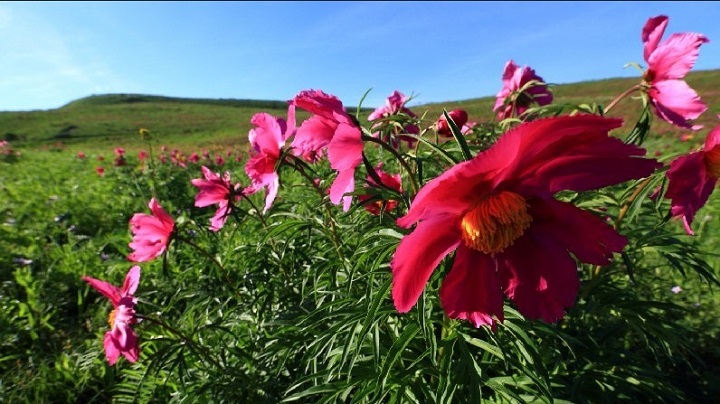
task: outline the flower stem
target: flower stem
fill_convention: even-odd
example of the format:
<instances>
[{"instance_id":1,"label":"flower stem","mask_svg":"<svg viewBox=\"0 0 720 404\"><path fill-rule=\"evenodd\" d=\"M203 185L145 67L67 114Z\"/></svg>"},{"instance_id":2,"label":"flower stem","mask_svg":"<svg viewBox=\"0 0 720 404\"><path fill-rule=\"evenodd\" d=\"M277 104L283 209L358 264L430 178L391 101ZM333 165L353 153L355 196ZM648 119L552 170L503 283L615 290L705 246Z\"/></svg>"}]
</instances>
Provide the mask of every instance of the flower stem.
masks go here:
<instances>
[{"instance_id":1,"label":"flower stem","mask_svg":"<svg viewBox=\"0 0 720 404\"><path fill-rule=\"evenodd\" d=\"M633 86L619 95L613 100L608 105L604 110L605 114L617 104L618 102L634 92L640 89L641 85L638 84Z\"/></svg>"}]
</instances>

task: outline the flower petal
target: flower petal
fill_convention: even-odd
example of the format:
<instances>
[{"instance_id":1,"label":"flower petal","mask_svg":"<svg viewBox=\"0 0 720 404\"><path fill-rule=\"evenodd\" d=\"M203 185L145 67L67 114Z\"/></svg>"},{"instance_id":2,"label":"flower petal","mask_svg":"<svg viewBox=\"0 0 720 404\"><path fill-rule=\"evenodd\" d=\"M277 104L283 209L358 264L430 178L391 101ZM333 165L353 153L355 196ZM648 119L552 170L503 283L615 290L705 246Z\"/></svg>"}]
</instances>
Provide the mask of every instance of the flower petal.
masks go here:
<instances>
[{"instance_id":1,"label":"flower petal","mask_svg":"<svg viewBox=\"0 0 720 404\"><path fill-rule=\"evenodd\" d=\"M115 364L120 355L120 350L112 336L112 333L109 331L105 334L103 342L104 348L106 355L108 361L111 366Z\"/></svg>"},{"instance_id":2,"label":"flower petal","mask_svg":"<svg viewBox=\"0 0 720 404\"><path fill-rule=\"evenodd\" d=\"M644 58L647 62L654 49L655 50L661 39L668 23L668 17L663 15L662 15L648 19L642 31L641 38L644 44Z\"/></svg>"},{"instance_id":3,"label":"flower petal","mask_svg":"<svg viewBox=\"0 0 720 404\"><path fill-rule=\"evenodd\" d=\"M672 162L666 175L669 181L665 197L671 200L671 216L683 218L687 234L694 235L691 226L695 213L704 206L713 191L717 181L709 172L705 163L705 152L697 152L678 157Z\"/></svg>"},{"instance_id":4,"label":"flower petal","mask_svg":"<svg viewBox=\"0 0 720 404\"><path fill-rule=\"evenodd\" d=\"M334 121L317 115L316 114L303 122L296 132L296 134L291 146L293 148L300 152L315 152L319 151L328 145L332 138L338 124Z\"/></svg>"},{"instance_id":5,"label":"flower petal","mask_svg":"<svg viewBox=\"0 0 720 404\"><path fill-rule=\"evenodd\" d=\"M503 322L503 294L497 277L495 260L488 255L471 249L462 244L457 249L452 269L443 280L440 290L440 298L444 309L449 318L468 320L476 327L483 325L496 326L496 319Z\"/></svg>"},{"instance_id":6,"label":"flower petal","mask_svg":"<svg viewBox=\"0 0 720 404\"><path fill-rule=\"evenodd\" d=\"M554 240L557 245L563 246L577 257L580 261L597 265L604 265L609 263L614 253L620 253L627 243L627 238L619 234L613 228L591 213L578 208L570 203L550 199L548 200L537 200L532 203L531 210L534 231Z\"/></svg>"},{"instance_id":7,"label":"flower petal","mask_svg":"<svg viewBox=\"0 0 720 404\"><path fill-rule=\"evenodd\" d=\"M91 286L112 302L113 306L116 307L119 303L122 296L122 292L119 288L104 281L93 278L84 275L81 279L87 282Z\"/></svg>"},{"instance_id":8,"label":"flower petal","mask_svg":"<svg viewBox=\"0 0 720 404\"><path fill-rule=\"evenodd\" d=\"M653 51L648 60L649 67L655 72L655 80L659 81L684 78L694 65L699 55L699 49L702 44L709 41L704 35L695 33L675 33L662 43Z\"/></svg>"},{"instance_id":9,"label":"flower petal","mask_svg":"<svg viewBox=\"0 0 720 404\"><path fill-rule=\"evenodd\" d=\"M174 226L174 222L171 216L167 213L165 211L157 201L155 198L152 198L149 204L149 206L153 214L162 224L164 228L168 233L173 231Z\"/></svg>"},{"instance_id":10,"label":"flower petal","mask_svg":"<svg viewBox=\"0 0 720 404\"><path fill-rule=\"evenodd\" d=\"M684 80L665 80L654 83L649 92L652 104L655 108L658 116L670 123L678 126L695 130L701 129L702 125L693 125L687 121L692 120L697 118L708 109L694 90Z\"/></svg>"},{"instance_id":11,"label":"flower petal","mask_svg":"<svg viewBox=\"0 0 720 404\"><path fill-rule=\"evenodd\" d=\"M402 239L391 261L393 277L392 294L396 309L400 312L407 312L414 306L428 281L433 271L444 257L457 248L461 240L457 218L447 215L440 215L431 219L422 221L417 226L414 231Z\"/></svg>"},{"instance_id":12,"label":"flower petal","mask_svg":"<svg viewBox=\"0 0 720 404\"><path fill-rule=\"evenodd\" d=\"M130 268L127 274L121 290L122 296L132 296L135 292L139 284L141 269L139 266L134 266Z\"/></svg>"},{"instance_id":13,"label":"flower petal","mask_svg":"<svg viewBox=\"0 0 720 404\"><path fill-rule=\"evenodd\" d=\"M341 199L343 200L343 207L344 211L349 211L352 200L352 195L345 195L354 191L354 169L339 172L330 189L330 199L332 203L336 205L340 203Z\"/></svg>"},{"instance_id":14,"label":"flower petal","mask_svg":"<svg viewBox=\"0 0 720 404\"><path fill-rule=\"evenodd\" d=\"M361 138L361 134L360 129L355 126L342 123L337 126L333 137L328 146L328 159L333 169L340 171L344 171L353 169L359 165L362 161L362 155L364 143Z\"/></svg>"},{"instance_id":15,"label":"flower petal","mask_svg":"<svg viewBox=\"0 0 720 404\"><path fill-rule=\"evenodd\" d=\"M541 319L547 322L556 322L564 316L564 310L574 304L579 287L579 282L576 263L570 256L564 247L556 244L542 234L533 234L531 227L525 235L517 240L514 245L496 256L498 264L498 276L507 296L517 305L518 309L524 316L534 319Z\"/></svg>"}]
</instances>

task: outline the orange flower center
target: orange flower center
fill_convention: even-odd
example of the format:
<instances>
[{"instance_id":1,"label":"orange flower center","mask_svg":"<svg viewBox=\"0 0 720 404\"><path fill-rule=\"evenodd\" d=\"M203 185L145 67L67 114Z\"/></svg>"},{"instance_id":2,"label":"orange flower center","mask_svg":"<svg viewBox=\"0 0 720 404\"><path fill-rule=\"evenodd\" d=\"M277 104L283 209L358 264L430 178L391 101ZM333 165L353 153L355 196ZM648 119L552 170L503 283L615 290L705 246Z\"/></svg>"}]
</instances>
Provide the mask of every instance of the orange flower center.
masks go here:
<instances>
[{"instance_id":1,"label":"orange flower center","mask_svg":"<svg viewBox=\"0 0 720 404\"><path fill-rule=\"evenodd\" d=\"M523 197L513 192L503 191L503 192L480 199L473 206L464 216L461 223L461 231L463 240L468 247L487 254L494 254L503 251L514 243L530 226L532 219L528 212L529 206Z\"/></svg>"},{"instance_id":2,"label":"orange flower center","mask_svg":"<svg viewBox=\"0 0 720 404\"><path fill-rule=\"evenodd\" d=\"M113 309L110 313L109 315L108 322L111 328L113 328L116 314L116 309Z\"/></svg>"},{"instance_id":3,"label":"orange flower center","mask_svg":"<svg viewBox=\"0 0 720 404\"><path fill-rule=\"evenodd\" d=\"M710 172L715 178L720 178L720 145L715 145L710 151L706 152L705 156L705 160L707 168Z\"/></svg>"}]
</instances>

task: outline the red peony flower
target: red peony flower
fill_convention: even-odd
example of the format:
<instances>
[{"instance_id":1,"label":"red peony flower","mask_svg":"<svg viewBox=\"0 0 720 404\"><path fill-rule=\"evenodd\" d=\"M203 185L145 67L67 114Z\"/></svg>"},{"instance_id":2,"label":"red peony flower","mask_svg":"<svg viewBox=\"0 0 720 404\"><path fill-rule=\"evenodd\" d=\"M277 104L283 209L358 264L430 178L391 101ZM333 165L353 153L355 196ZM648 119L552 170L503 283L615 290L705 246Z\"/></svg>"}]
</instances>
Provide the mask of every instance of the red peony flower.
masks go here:
<instances>
[{"instance_id":1,"label":"red peony flower","mask_svg":"<svg viewBox=\"0 0 720 404\"><path fill-rule=\"evenodd\" d=\"M170 238L174 230L174 222L171 216L167 214L157 202L155 198L152 198L149 204L152 214L136 213L130 220L131 230L133 234L133 240L128 246L134 250L128 257L129 260L135 262L144 262L156 258L164 252L169 244Z\"/></svg>"},{"instance_id":2,"label":"red peony flower","mask_svg":"<svg viewBox=\"0 0 720 404\"><path fill-rule=\"evenodd\" d=\"M354 191L354 173L356 168L362 161L363 142L360 129L351 116L346 113L342 103L338 98L318 90L307 90L300 93L291 101L293 105L314 114L299 127L291 147L295 148L297 154L302 156L315 155L327 147L328 159L332 168L339 172L330 189L330 201L337 205L342 199L344 211L349 210L353 196L345 195Z\"/></svg>"},{"instance_id":3,"label":"red peony flower","mask_svg":"<svg viewBox=\"0 0 720 404\"><path fill-rule=\"evenodd\" d=\"M81 278L112 302L114 308L111 312L108 321L112 329L106 333L104 339L104 347L107 359L110 365L114 365L121 353L130 363L138 360L140 351L138 339L132 327L136 323L135 308L137 301L134 294L139 284L141 270L139 266L133 266L128 272L121 289L104 281L86 276Z\"/></svg>"},{"instance_id":4,"label":"red peony flower","mask_svg":"<svg viewBox=\"0 0 720 404\"><path fill-rule=\"evenodd\" d=\"M687 234L694 235L691 226L695 213L704 206L715 187L720 177L720 124L708 134L702 150L679 157L672 161L666 175L669 181L665 197L671 200L671 216L676 217L681 217Z\"/></svg>"},{"instance_id":5,"label":"red peony flower","mask_svg":"<svg viewBox=\"0 0 720 404\"><path fill-rule=\"evenodd\" d=\"M576 263L570 254L583 262L600 265L609 263L613 252L620 252L627 243L626 239L597 217L569 203L556 200L553 195L561 190L586 191L650 175L660 165L654 160L635 157L645 154L645 150L609 136L608 131L621 126L621 120L588 115L580 115L544 119L522 124L502 136L497 143L471 160L457 165L429 182L419 191L406 215L396 222L406 228L418 223L414 231L402 239L391 262L393 277L392 295L398 312L408 312L416 302L434 270L445 256L456 250L453 267L446 276L440 290L440 299L448 317L468 320L477 327L503 320L503 293L511 299L525 316L550 322L559 320L574 302L579 286Z\"/></svg>"},{"instance_id":6,"label":"red peony flower","mask_svg":"<svg viewBox=\"0 0 720 404\"><path fill-rule=\"evenodd\" d=\"M255 127L249 131L249 138L252 148L251 157L245 165L245 171L252 181L250 191L254 193L264 188L266 189L265 207L263 213L267 212L276 197L279 186L279 178L276 168L282 149L285 145L285 141L295 133L295 105L290 105L288 109L288 121L263 113L255 114L250 121Z\"/></svg>"},{"instance_id":7,"label":"red peony flower","mask_svg":"<svg viewBox=\"0 0 720 404\"><path fill-rule=\"evenodd\" d=\"M235 202L239 200L241 192L239 184L232 186L229 172L226 172L222 178L218 174L213 172L203 165L202 170L205 179L195 179L191 180L192 185L200 189L196 196L195 203L195 207L206 207L214 204L218 204L218 208L215 214L211 220L211 231L218 231L223 227L230 214Z\"/></svg>"},{"instance_id":8,"label":"red peony flower","mask_svg":"<svg viewBox=\"0 0 720 404\"><path fill-rule=\"evenodd\" d=\"M648 64L648 68L645 72L643 78L647 85L651 104L659 117L670 123L678 126L695 130L702 128L702 125L692 125L687 121L698 118L707 108L698 95L683 79L693 66L698 56L700 46L709 41L704 35L695 33L673 34L660 44L660 42L668 22L668 17L662 15L648 20L642 31L642 38L644 45L644 58Z\"/></svg>"},{"instance_id":9,"label":"red peony flower","mask_svg":"<svg viewBox=\"0 0 720 404\"><path fill-rule=\"evenodd\" d=\"M402 184L400 174L389 174L381 169L382 165L378 165L375 170L380 180L382 185L378 184L372 177L368 175L367 180L368 184L364 185L366 189L383 187L395 190L395 191L402 192ZM364 204L366 210L375 215L379 215L383 211L392 211L397 206L398 202L395 200L389 200L377 199L373 201L369 201L374 195L370 193L358 196L359 201Z\"/></svg>"},{"instance_id":10,"label":"red peony flower","mask_svg":"<svg viewBox=\"0 0 720 404\"><path fill-rule=\"evenodd\" d=\"M458 128L463 128L466 123L468 119L468 115L466 111L462 109L456 109L448 112L448 114ZM453 137L450 126L445 118L445 114L442 114L436 123L436 128L438 135L446 137Z\"/></svg>"},{"instance_id":11,"label":"red peony flower","mask_svg":"<svg viewBox=\"0 0 720 404\"><path fill-rule=\"evenodd\" d=\"M515 62L511 60L506 63L502 77L503 86L496 96L496 101L493 111L497 112L497 117L500 120L523 114L533 102L539 105L546 105L552 103L553 97L544 83L542 77L536 75L534 70L526 66L521 68L514 63ZM534 85L530 84L531 80L539 83Z\"/></svg>"}]
</instances>

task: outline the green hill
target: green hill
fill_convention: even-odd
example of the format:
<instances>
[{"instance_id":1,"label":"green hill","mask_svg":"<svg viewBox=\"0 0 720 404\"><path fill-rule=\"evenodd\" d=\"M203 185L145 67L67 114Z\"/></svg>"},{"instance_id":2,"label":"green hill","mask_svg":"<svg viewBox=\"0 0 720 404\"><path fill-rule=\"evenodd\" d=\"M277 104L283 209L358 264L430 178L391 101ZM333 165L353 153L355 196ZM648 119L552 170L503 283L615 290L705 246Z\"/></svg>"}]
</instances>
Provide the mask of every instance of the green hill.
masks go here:
<instances>
[{"instance_id":1,"label":"green hill","mask_svg":"<svg viewBox=\"0 0 720 404\"><path fill-rule=\"evenodd\" d=\"M89 148L106 148L120 145L131 148L142 146L138 140L138 129L148 128L160 143L169 145L195 147L221 146L245 144L251 116L258 112L267 112L274 115L286 116L286 101L227 99L196 99L134 94L114 94L109 95L96 95L80 99L54 110L14 112L0 112L0 139L18 142L18 146L38 147L59 142L73 146ZM624 78L558 85L554 86L555 103L596 103L607 105L614 97L638 82L640 78ZM716 116L720 111L720 69L716 70L691 72L686 80L700 95L709 108L698 122L713 128L717 122ZM493 119L492 107L495 101L494 96L473 99L421 105L411 108L419 115L425 114L429 124L440 115L443 109L463 108L467 110L472 121L487 121ZM640 112L640 103L626 98L609 114L633 120ZM654 118L653 131L662 135L677 135L688 132ZM299 121L307 116L301 113L297 116Z\"/></svg>"}]
</instances>

